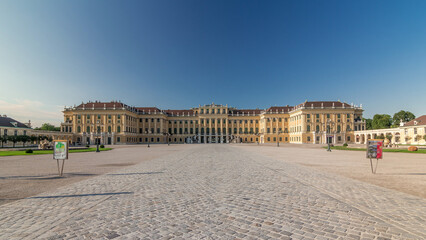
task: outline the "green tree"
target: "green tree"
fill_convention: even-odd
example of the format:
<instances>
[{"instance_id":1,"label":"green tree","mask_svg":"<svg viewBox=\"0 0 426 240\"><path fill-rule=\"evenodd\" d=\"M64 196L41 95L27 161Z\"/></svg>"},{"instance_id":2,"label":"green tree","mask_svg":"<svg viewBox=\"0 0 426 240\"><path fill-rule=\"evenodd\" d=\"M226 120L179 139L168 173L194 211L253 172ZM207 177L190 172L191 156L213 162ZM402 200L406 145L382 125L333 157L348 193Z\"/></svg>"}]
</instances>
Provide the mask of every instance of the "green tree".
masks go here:
<instances>
[{"instance_id":1,"label":"green tree","mask_svg":"<svg viewBox=\"0 0 426 240\"><path fill-rule=\"evenodd\" d=\"M36 136L32 135L31 137L30 135L30 140L32 143L33 145L34 143L34 142L38 140L38 138Z\"/></svg>"},{"instance_id":2,"label":"green tree","mask_svg":"<svg viewBox=\"0 0 426 240\"><path fill-rule=\"evenodd\" d=\"M373 129L372 126L372 119L368 119L364 118L362 119L365 120L366 124L366 130L372 130Z\"/></svg>"},{"instance_id":3,"label":"green tree","mask_svg":"<svg viewBox=\"0 0 426 240\"><path fill-rule=\"evenodd\" d=\"M426 135L423 135L423 138L426 142Z\"/></svg>"},{"instance_id":4,"label":"green tree","mask_svg":"<svg viewBox=\"0 0 426 240\"><path fill-rule=\"evenodd\" d=\"M392 123L392 119L390 115L386 114L375 114L372 121L372 129L379 129L390 128L390 127Z\"/></svg>"},{"instance_id":5,"label":"green tree","mask_svg":"<svg viewBox=\"0 0 426 240\"><path fill-rule=\"evenodd\" d=\"M23 147L25 147L25 143L30 141L30 136L25 135L21 135L23 136L20 136L20 140L23 144Z\"/></svg>"},{"instance_id":6,"label":"green tree","mask_svg":"<svg viewBox=\"0 0 426 240\"><path fill-rule=\"evenodd\" d=\"M56 127L53 125L48 123L44 123L40 128L35 128L35 130L53 131L60 131L60 127Z\"/></svg>"},{"instance_id":7,"label":"green tree","mask_svg":"<svg viewBox=\"0 0 426 240\"><path fill-rule=\"evenodd\" d=\"M412 113L408 111L406 111L402 110L394 114L393 118L393 122L392 127L399 127L401 119L404 122L408 122L414 119L415 119L415 115Z\"/></svg>"},{"instance_id":8,"label":"green tree","mask_svg":"<svg viewBox=\"0 0 426 240\"><path fill-rule=\"evenodd\" d=\"M18 136L13 136L15 135L11 136L8 136L7 139L8 141L12 141L13 143L13 147L15 147L16 143L17 141L18 143Z\"/></svg>"},{"instance_id":9,"label":"green tree","mask_svg":"<svg viewBox=\"0 0 426 240\"><path fill-rule=\"evenodd\" d=\"M0 141L2 145L1 147L3 148L3 145L4 141L2 141L6 138L4 137L0 136ZM426 136L426 135L425 134L425 136Z\"/></svg>"}]
</instances>

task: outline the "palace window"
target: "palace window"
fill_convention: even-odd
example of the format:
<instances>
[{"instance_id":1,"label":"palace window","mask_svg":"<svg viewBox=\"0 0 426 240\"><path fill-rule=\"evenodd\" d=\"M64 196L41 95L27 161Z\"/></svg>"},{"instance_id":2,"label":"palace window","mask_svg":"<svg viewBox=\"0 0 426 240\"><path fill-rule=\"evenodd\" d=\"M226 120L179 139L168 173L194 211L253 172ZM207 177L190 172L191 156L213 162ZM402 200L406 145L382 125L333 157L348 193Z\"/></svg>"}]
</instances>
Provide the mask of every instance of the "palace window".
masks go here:
<instances>
[{"instance_id":1,"label":"palace window","mask_svg":"<svg viewBox=\"0 0 426 240\"><path fill-rule=\"evenodd\" d=\"M118 115L117 118L120 119L121 119L121 115Z\"/></svg>"},{"instance_id":2,"label":"palace window","mask_svg":"<svg viewBox=\"0 0 426 240\"><path fill-rule=\"evenodd\" d=\"M347 141L350 141L351 139L349 135L347 138Z\"/></svg>"},{"instance_id":3,"label":"palace window","mask_svg":"<svg viewBox=\"0 0 426 240\"><path fill-rule=\"evenodd\" d=\"M316 125L316 132L319 132L320 130L319 125Z\"/></svg>"},{"instance_id":4,"label":"palace window","mask_svg":"<svg viewBox=\"0 0 426 240\"><path fill-rule=\"evenodd\" d=\"M276 133L276 128L273 128L273 133Z\"/></svg>"},{"instance_id":5,"label":"palace window","mask_svg":"<svg viewBox=\"0 0 426 240\"><path fill-rule=\"evenodd\" d=\"M108 132L111 133L111 126L108 126ZM142 129L139 130L142 132Z\"/></svg>"},{"instance_id":6,"label":"palace window","mask_svg":"<svg viewBox=\"0 0 426 240\"><path fill-rule=\"evenodd\" d=\"M250 128L250 134L253 134L253 128Z\"/></svg>"},{"instance_id":7,"label":"palace window","mask_svg":"<svg viewBox=\"0 0 426 240\"><path fill-rule=\"evenodd\" d=\"M260 132L259 131L258 127L257 129L256 127L256 133Z\"/></svg>"},{"instance_id":8,"label":"palace window","mask_svg":"<svg viewBox=\"0 0 426 240\"><path fill-rule=\"evenodd\" d=\"M160 128L157 128L157 134L161 133L160 132Z\"/></svg>"},{"instance_id":9,"label":"palace window","mask_svg":"<svg viewBox=\"0 0 426 240\"><path fill-rule=\"evenodd\" d=\"M117 126L117 133L120 133L121 131L121 127L119 126Z\"/></svg>"},{"instance_id":10,"label":"palace window","mask_svg":"<svg viewBox=\"0 0 426 240\"><path fill-rule=\"evenodd\" d=\"M193 134L193 128L190 128L190 134Z\"/></svg>"},{"instance_id":11,"label":"palace window","mask_svg":"<svg viewBox=\"0 0 426 240\"><path fill-rule=\"evenodd\" d=\"M81 131L81 127L79 126L77 126L77 132L80 133Z\"/></svg>"},{"instance_id":12,"label":"palace window","mask_svg":"<svg viewBox=\"0 0 426 240\"><path fill-rule=\"evenodd\" d=\"M330 118L330 114L327 114L327 118Z\"/></svg>"},{"instance_id":13,"label":"palace window","mask_svg":"<svg viewBox=\"0 0 426 240\"><path fill-rule=\"evenodd\" d=\"M160 122L160 119L158 117L157 122Z\"/></svg>"},{"instance_id":14,"label":"palace window","mask_svg":"<svg viewBox=\"0 0 426 240\"><path fill-rule=\"evenodd\" d=\"M179 134L182 134L183 131L182 128L179 128Z\"/></svg>"},{"instance_id":15,"label":"palace window","mask_svg":"<svg viewBox=\"0 0 426 240\"><path fill-rule=\"evenodd\" d=\"M77 119L81 119L81 115L77 115Z\"/></svg>"},{"instance_id":16,"label":"palace window","mask_svg":"<svg viewBox=\"0 0 426 240\"><path fill-rule=\"evenodd\" d=\"M100 119L101 119L101 115L98 115L97 118Z\"/></svg>"},{"instance_id":17,"label":"palace window","mask_svg":"<svg viewBox=\"0 0 426 240\"><path fill-rule=\"evenodd\" d=\"M270 141L270 137L268 137L267 139L268 143Z\"/></svg>"},{"instance_id":18,"label":"palace window","mask_svg":"<svg viewBox=\"0 0 426 240\"><path fill-rule=\"evenodd\" d=\"M205 113L204 112L204 109L201 109L201 114Z\"/></svg>"},{"instance_id":19,"label":"palace window","mask_svg":"<svg viewBox=\"0 0 426 240\"><path fill-rule=\"evenodd\" d=\"M245 124L249 123L248 122L248 120L245 120Z\"/></svg>"},{"instance_id":20,"label":"palace window","mask_svg":"<svg viewBox=\"0 0 426 240\"><path fill-rule=\"evenodd\" d=\"M275 142L276 141L276 137L273 137L273 141Z\"/></svg>"},{"instance_id":21,"label":"palace window","mask_svg":"<svg viewBox=\"0 0 426 240\"><path fill-rule=\"evenodd\" d=\"M309 119L310 118L310 114L307 114L307 118Z\"/></svg>"},{"instance_id":22,"label":"palace window","mask_svg":"<svg viewBox=\"0 0 426 240\"><path fill-rule=\"evenodd\" d=\"M417 128L414 128L414 134L417 134Z\"/></svg>"},{"instance_id":23,"label":"palace window","mask_svg":"<svg viewBox=\"0 0 426 240\"><path fill-rule=\"evenodd\" d=\"M206 114L209 114L209 109L206 109Z\"/></svg>"},{"instance_id":24,"label":"palace window","mask_svg":"<svg viewBox=\"0 0 426 240\"><path fill-rule=\"evenodd\" d=\"M145 122L148 122L148 119L145 119Z\"/></svg>"},{"instance_id":25,"label":"palace window","mask_svg":"<svg viewBox=\"0 0 426 240\"><path fill-rule=\"evenodd\" d=\"M90 133L90 126L87 126L86 131L88 133Z\"/></svg>"},{"instance_id":26,"label":"palace window","mask_svg":"<svg viewBox=\"0 0 426 240\"><path fill-rule=\"evenodd\" d=\"M307 138L308 143L309 141L310 143L310 139L311 139L309 135Z\"/></svg>"},{"instance_id":27,"label":"palace window","mask_svg":"<svg viewBox=\"0 0 426 240\"><path fill-rule=\"evenodd\" d=\"M311 131L310 126L311 125L307 125L307 132L310 132Z\"/></svg>"},{"instance_id":28,"label":"palace window","mask_svg":"<svg viewBox=\"0 0 426 240\"><path fill-rule=\"evenodd\" d=\"M270 128L267 128L267 133L270 133Z\"/></svg>"}]
</instances>

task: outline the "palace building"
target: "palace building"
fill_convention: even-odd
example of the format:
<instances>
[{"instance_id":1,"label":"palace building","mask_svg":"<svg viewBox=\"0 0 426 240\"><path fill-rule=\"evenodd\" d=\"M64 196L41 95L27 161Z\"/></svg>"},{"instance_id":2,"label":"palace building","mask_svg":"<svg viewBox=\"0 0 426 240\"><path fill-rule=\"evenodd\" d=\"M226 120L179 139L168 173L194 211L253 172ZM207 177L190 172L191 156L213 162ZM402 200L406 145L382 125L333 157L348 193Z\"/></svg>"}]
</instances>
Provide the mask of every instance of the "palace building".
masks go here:
<instances>
[{"instance_id":1,"label":"palace building","mask_svg":"<svg viewBox=\"0 0 426 240\"><path fill-rule=\"evenodd\" d=\"M164 110L154 107L133 107L117 101L107 102L94 101L63 109L64 121L61 125L61 132L73 133L73 142L79 144L92 144L98 141L102 144L172 143L272 143L323 144L328 142L336 143L354 143L354 130L365 130L365 123L362 119L363 108L338 101L307 101L295 106L272 107L265 109L239 109L223 105L211 104L183 110Z\"/></svg>"}]
</instances>

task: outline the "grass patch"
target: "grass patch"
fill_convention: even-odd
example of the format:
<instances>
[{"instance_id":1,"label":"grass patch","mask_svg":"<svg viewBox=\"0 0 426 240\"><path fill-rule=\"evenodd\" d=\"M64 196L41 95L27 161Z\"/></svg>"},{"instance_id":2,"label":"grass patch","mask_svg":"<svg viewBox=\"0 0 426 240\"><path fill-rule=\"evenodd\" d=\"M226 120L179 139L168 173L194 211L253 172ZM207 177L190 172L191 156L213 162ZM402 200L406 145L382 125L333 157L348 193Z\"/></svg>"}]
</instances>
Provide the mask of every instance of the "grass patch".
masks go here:
<instances>
[{"instance_id":1,"label":"grass patch","mask_svg":"<svg viewBox=\"0 0 426 240\"><path fill-rule=\"evenodd\" d=\"M34 153L26 153L25 149L21 151L0 151L0 156L9 156L28 155L34 155L49 154L53 154L53 150L36 150L32 152ZM69 150L69 153L88 152L92 152L96 151L96 148L90 148L86 149L83 149ZM105 151L112 150L112 148L100 148L100 151Z\"/></svg>"},{"instance_id":2,"label":"grass patch","mask_svg":"<svg viewBox=\"0 0 426 240\"><path fill-rule=\"evenodd\" d=\"M383 152L393 152L410 153L419 153L426 154L426 149L419 149L416 151L409 151L406 149L383 149ZM331 147L331 149L336 150L340 150L357 151L366 151L366 148L351 148L340 146L333 146L335 147ZM322 147L325 149L327 149L327 147Z\"/></svg>"}]
</instances>

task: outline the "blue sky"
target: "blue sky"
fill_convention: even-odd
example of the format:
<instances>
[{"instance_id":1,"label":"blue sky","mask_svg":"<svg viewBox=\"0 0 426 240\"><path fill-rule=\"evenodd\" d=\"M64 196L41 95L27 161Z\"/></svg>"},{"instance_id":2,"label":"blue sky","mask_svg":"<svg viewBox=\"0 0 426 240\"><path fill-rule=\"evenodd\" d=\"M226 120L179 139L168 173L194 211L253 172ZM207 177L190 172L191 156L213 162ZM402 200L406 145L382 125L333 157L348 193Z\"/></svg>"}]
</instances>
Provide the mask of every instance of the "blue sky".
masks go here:
<instances>
[{"instance_id":1,"label":"blue sky","mask_svg":"<svg viewBox=\"0 0 426 240\"><path fill-rule=\"evenodd\" d=\"M54 1L0 1L0 114L6 114L23 121L30 119L38 125L43 122L59 123L62 119L61 108L90 100L120 100L130 105L176 109L189 108L213 102L243 108L264 108L276 105L295 105L307 100L339 100L363 105L366 117L371 117L376 113L392 114L402 109L411 111L417 116L426 114L426 1L235 1L231 0L223 1Z\"/></svg>"}]
</instances>

